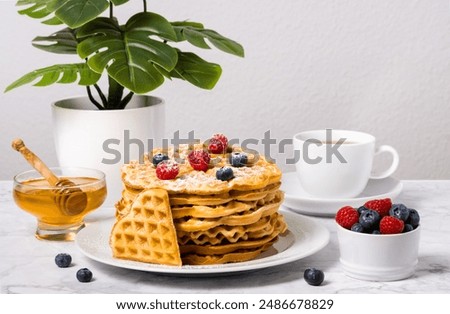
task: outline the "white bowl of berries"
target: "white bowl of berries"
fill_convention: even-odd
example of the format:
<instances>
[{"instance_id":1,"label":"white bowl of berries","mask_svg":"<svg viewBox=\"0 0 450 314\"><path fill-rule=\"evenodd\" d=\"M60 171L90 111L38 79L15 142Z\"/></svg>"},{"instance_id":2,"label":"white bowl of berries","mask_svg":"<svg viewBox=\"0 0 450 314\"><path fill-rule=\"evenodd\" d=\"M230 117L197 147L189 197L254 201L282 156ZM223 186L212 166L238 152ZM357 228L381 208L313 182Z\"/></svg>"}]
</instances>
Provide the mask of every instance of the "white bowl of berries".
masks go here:
<instances>
[{"instance_id":1,"label":"white bowl of berries","mask_svg":"<svg viewBox=\"0 0 450 314\"><path fill-rule=\"evenodd\" d=\"M367 202L359 208L354 208L347 206L340 209L336 214L337 232L339 244L341 265L346 275L358 279L372 281L391 281L405 279L413 275L418 261L418 254L420 235L420 217L417 211L402 204L392 204L391 199L372 200Z\"/></svg>"}]
</instances>

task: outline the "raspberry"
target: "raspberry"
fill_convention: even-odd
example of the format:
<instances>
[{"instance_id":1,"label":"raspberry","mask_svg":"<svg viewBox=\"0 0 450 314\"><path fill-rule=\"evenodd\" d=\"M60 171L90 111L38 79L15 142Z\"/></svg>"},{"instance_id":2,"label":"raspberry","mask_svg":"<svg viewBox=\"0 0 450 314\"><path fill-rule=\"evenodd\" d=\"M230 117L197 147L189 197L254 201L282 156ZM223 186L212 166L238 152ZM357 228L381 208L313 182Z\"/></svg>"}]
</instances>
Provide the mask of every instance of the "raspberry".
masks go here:
<instances>
[{"instance_id":1,"label":"raspberry","mask_svg":"<svg viewBox=\"0 0 450 314\"><path fill-rule=\"evenodd\" d=\"M218 140L222 143L224 151L225 150L226 150L228 146L228 141L227 137L223 134L219 134L214 134L211 139L212 140Z\"/></svg>"},{"instance_id":2,"label":"raspberry","mask_svg":"<svg viewBox=\"0 0 450 314\"><path fill-rule=\"evenodd\" d=\"M404 222L401 220L395 217L391 216L386 216L381 219L380 224L380 230L381 234L395 234L402 233L404 226Z\"/></svg>"},{"instance_id":3,"label":"raspberry","mask_svg":"<svg viewBox=\"0 0 450 314\"><path fill-rule=\"evenodd\" d=\"M164 180L168 180L175 179L179 172L179 164L174 161L168 160L164 160L157 165L156 170L156 174L159 179Z\"/></svg>"},{"instance_id":4,"label":"raspberry","mask_svg":"<svg viewBox=\"0 0 450 314\"><path fill-rule=\"evenodd\" d=\"M188 159L190 164L195 170L201 171L205 171L209 168L208 167L210 161L210 157L209 155L206 151L200 150L194 150L188 155Z\"/></svg>"},{"instance_id":5,"label":"raspberry","mask_svg":"<svg viewBox=\"0 0 450 314\"><path fill-rule=\"evenodd\" d=\"M385 199L371 200L365 203L363 207L377 211L380 216L383 217L388 215L392 205L392 202L390 198Z\"/></svg>"},{"instance_id":6,"label":"raspberry","mask_svg":"<svg viewBox=\"0 0 450 314\"><path fill-rule=\"evenodd\" d=\"M221 154L225 152L226 151L226 147L224 147L223 142L216 138L212 138L209 142L208 147L208 151L214 154Z\"/></svg>"},{"instance_id":7,"label":"raspberry","mask_svg":"<svg viewBox=\"0 0 450 314\"><path fill-rule=\"evenodd\" d=\"M336 213L335 221L341 226L347 229L349 229L356 223L358 223L359 219L359 215L357 211L353 207L349 206L346 206L342 208Z\"/></svg>"}]
</instances>

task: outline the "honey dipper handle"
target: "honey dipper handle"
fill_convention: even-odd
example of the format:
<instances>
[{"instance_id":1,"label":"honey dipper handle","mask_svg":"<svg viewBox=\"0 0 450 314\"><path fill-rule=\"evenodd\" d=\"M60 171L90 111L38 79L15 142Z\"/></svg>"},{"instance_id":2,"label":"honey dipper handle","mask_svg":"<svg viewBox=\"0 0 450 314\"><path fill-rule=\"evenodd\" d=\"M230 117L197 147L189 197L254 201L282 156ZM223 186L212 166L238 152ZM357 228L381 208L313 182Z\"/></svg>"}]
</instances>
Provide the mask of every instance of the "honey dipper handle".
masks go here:
<instances>
[{"instance_id":1,"label":"honey dipper handle","mask_svg":"<svg viewBox=\"0 0 450 314\"><path fill-rule=\"evenodd\" d=\"M44 162L25 146L24 142L20 139L15 139L12 143L12 148L21 153L26 160L30 163L32 167L38 171L49 183L50 185L55 186L59 182L59 178L44 164Z\"/></svg>"}]
</instances>

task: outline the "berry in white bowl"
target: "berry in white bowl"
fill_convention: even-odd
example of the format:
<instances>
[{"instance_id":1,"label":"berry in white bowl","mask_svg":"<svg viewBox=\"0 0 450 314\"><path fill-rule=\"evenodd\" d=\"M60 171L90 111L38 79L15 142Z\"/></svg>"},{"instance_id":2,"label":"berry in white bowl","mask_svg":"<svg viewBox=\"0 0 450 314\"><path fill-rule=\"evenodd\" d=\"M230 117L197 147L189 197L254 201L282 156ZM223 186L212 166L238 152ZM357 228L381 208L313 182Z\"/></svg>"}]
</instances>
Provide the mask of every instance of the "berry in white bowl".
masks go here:
<instances>
[{"instance_id":1,"label":"berry in white bowl","mask_svg":"<svg viewBox=\"0 0 450 314\"><path fill-rule=\"evenodd\" d=\"M344 207L339 210L336 215L337 234L339 243L341 265L346 275L358 279L372 281L391 281L405 279L413 275L418 261L418 253L420 237L420 217L417 211L413 209L408 209L404 204L392 204L390 199L369 201L359 208Z\"/></svg>"}]
</instances>

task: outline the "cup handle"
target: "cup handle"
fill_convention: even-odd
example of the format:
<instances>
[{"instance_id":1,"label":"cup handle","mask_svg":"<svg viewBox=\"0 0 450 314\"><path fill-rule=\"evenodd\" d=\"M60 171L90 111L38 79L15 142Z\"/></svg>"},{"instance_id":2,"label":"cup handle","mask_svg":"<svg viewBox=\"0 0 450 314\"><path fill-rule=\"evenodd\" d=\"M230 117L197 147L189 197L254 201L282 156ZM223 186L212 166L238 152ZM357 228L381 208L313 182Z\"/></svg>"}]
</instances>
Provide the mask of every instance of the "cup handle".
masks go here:
<instances>
[{"instance_id":1,"label":"cup handle","mask_svg":"<svg viewBox=\"0 0 450 314\"><path fill-rule=\"evenodd\" d=\"M385 152L392 154L393 158L392 164L391 165L388 169L384 171L379 174L373 175L375 174L371 174L370 178L373 179L382 179L390 176L395 172L398 167L399 163L399 157L398 153L392 146L386 145L382 145L376 150L375 155L378 155Z\"/></svg>"}]
</instances>

